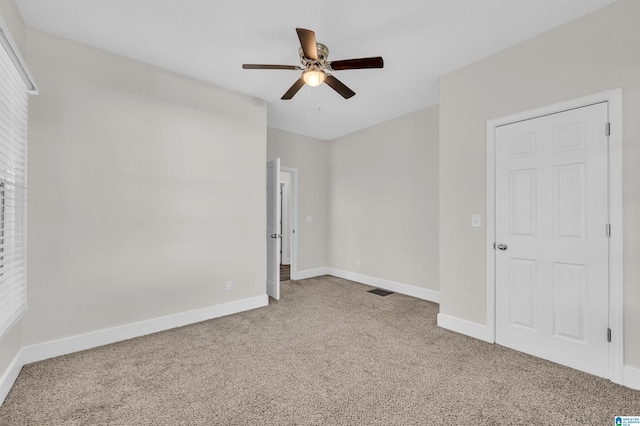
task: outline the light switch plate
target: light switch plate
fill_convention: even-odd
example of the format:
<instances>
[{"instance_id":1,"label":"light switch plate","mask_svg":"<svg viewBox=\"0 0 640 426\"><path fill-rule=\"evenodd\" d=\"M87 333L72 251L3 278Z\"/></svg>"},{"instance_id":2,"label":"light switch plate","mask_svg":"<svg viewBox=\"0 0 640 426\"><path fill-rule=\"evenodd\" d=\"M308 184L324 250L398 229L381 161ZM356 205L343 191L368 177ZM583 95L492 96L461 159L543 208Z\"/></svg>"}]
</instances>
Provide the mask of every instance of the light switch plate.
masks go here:
<instances>
[{"instance_id":1,"label":"light switch plate","mask_svg":"<svg viewBox=\"0 0 640 426\"><path fill-rule=\"evenodd\" d=\"M307 215L306 217L306 221L308 222L312 222L312 215Z\"/></svg>"},{"instance_id":2,"label":"light switch plate","mask_svg":"<svg viewBox=\"0 0 640 426\"><path fill-rule=\"evenodd\" d=\"M474 227L480 227L481 225L481 215L479 214L472 214L471 219L471 226Z\"/></svg>"}]
</instances>

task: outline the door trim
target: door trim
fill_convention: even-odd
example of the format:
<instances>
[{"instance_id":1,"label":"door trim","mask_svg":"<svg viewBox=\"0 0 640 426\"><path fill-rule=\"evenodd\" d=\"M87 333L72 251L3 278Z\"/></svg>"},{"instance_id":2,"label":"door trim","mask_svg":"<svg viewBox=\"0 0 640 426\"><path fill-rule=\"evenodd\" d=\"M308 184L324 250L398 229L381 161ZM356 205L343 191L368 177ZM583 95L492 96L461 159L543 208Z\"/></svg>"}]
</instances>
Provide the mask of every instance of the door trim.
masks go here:
<instances>
[{"instance_id":1,"label":"door trim","mask_svg":"<svg viewBox=\"0 0 640 426\"><path fill-rule=\"evenodd\" d=\"M622 103L622 88L607 91L487 121L486 132L486 314L487 340L495 343L496 311L496 261L494 247L496 229L495 216L496 190L495 131L497 127L607 101L611 132L609 138L609 220L612 230L609 242L609 325L612 330L612 341L609 346L609 379L615 383L624 384L624 324L623 281L623 210Z\"/></svg>"},{"instance_id":2,"label":"door trim","mask_svg":"<svg viewBox=\"0 0 640 426\"><path fill-rule=\"evenodd\" d=\"M291 264L291 254L290 239L288 231L292 228L288 222L289 218L287 211L287 206L290 201L289 200L287 194L288 190L288 186L287 182L280 180L281 206L281 212L280 233L282 236L281 242L280 261L281 264ZM285 246L289 244L289 257L285 257ZM286 223L288 229L283 228ZM282 176L282 169L281 174Z\"/></svg>"},{"instance_id":3,"label":"door trim","mask_svg":"<svg viewBox=\"0 0 640 426\"><path fill-rule=\"evenodd\" d=\"M283 167L281 166L280 171L290 173L291 177L290 196L289 201L291 205L291 216L289 222L290 228L292 232L291 235L290 279L294 280L298 279L298 266L297 264L298 252L298 194L297 190L298 184L298 168Z\"/></svg>"}]
</instances>

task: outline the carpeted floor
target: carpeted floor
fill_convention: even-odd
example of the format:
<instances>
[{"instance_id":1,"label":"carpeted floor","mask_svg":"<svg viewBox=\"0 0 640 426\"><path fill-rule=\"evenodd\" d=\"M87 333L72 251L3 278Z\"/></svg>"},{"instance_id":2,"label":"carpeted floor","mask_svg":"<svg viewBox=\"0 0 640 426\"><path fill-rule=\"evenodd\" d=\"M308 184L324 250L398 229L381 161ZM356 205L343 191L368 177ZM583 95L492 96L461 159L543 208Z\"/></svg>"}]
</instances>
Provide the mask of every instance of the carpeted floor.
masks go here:
<instances>
[{"instance_id":1,"label":"carpeted floor","mask_svg":"<svg viewBox=\"0 0 640 426\"><path fill-rule=\"evenodd\" d=\"M383 297L367 292L371 287L331 277L282 283L282 299L267 307L24 366L25 367L0 410L0 425L407 425L614 425L614 415L640 415L640 392L555 364L436 327L438 305L399 294Z\"/></svg>"}]
</instances>

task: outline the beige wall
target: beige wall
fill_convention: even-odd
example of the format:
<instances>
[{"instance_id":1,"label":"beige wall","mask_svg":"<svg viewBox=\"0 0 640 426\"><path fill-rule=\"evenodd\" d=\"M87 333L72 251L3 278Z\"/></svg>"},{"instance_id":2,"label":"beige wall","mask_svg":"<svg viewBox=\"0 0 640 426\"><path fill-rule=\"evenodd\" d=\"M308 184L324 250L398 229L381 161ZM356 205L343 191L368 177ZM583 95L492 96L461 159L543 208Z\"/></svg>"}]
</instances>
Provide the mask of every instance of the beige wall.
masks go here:
<instances>
[{"instance_id":1,"label":"beige wall","mask_svg":"<svg viewBox=\"0 0 640 426\"><path fill-rule=\"evenodd\" d=\"M354 133L330 142L330 211L329 266L341 270L388 280L423 288L438 291L438 107L434 106Z\"/></svg>"},{"instance_id":2,"label":"beige wall","mask_svg":"<svg viewBox=\"0 0 640 426\"><path fill-rule=\"evenodd\" d=\"M480 324L485 324L485 228L470 228L469 222L471 213L485 212L485 166L486 122L491 119L615 88L623 88L624 128L624 194L625 364L640 368L640 334L637 329L640 319L640 235L640 145L640 25L640 2L636 0L622 0L605 8L445 76L441 79L440 130L440 245L441 313Z\"/></svg>"},{"instance_id":3,"label":"beige wall","mask_svg":"<svg viewBox=\"0 0 640 426\"><path fill-rule=\"evenodd\" d=\"M0 0L0 15L9 28L10 33L23 57L25 53L25 46L24 41L26 29L21 17L13 0ZM0 338L0 378L18 353L22 345L21 320L16 324L5 335Z\"/></svg>"},{"instance_id":4,"label":"beige wall","mask_svg":"<svg viewBox=\"0 0 640 426\"><path fill-rule=\"evenodd\" d=\"M298 246L297 271L306 271L327 266L328 210L329 191L328 186L328 163L329 151L328 142L268 127L267 134L268 143L267 156L268 161L277 158L281 158L281 167L288 167L298 169L298 235ZM306 222L306 216L312 216L312 222Z\"/></svg>"},{"instance_id":5,"label":"beige wall","mask_svg":"<svg viewBox=\"0 0 640 426\"><path fill-rule=\"evenodd\" d=\"M23 321L23 346L261 295L266 293L265 208L266 108L264 102L228 91L67 40L29 29L27 33L27 60L41 93L30 101L29 283L28 288L29 309ZM234 280L234 291L225 292L225 282Z\"/></svg>"}]
</instances>

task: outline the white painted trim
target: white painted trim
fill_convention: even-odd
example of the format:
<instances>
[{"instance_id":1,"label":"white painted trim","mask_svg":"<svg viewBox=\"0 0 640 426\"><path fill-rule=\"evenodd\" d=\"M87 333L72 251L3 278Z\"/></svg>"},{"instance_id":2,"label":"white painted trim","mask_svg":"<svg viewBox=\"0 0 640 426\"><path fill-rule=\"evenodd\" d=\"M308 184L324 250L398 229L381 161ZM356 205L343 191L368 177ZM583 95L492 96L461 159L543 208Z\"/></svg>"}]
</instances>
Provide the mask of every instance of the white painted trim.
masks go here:
<instances>
[{"instance_id":1,"label":"white painted trim","mask_svg":"<svg viewBox=\"0 0 640 426\"><path fill-rule=\"evenodd\" d=\"M369 276L332 268L328 268L328 274L337 277L369 285L402 294L437 303L439 303L440 295L439 291L436 291L415 286L392 281L375 277Z\"/></svg>"},{"instance_id":2,"label":"white painted trim","mask_svg":"<svg viewBox=\"0 0 640 426\"><path fill-rule=\"evenodd\" d=\"M21 360L21 351L19 351L14 358L9 366L5 371L0 378L0 407L6 398L17 378L24 364Z\"/></svg>"},{"instance_id":3,"label":"white painted trim","mask_svg":"<svg viewBox=\"0 0 640 426\"><path fill-rule=\"evenodd\" d=\"M495 330L496 292L495 288L496 278L496 272L495 268L496 262L494 245L496 232L495 215L495 207L496 199L495 188L496 184L495 137L495 129L498 125L491 121L487 122L486 149L486 240L485 244L486 250L486 301L485 305L487 334L488 341L495 343Z\"/></svg>"},{"instance_id":4,"label":"white painted trim","mask_svg":"<svg viewBox=\"0 0 640 426\"><path fill-rule=\"evenodd\" d=\"M623 373L624 381L622 384L627 387L638 390L640 390L640 369L626 365L623 368Z\"/></svg>"},{"instance_id":5,"label":"white painted trim","mask_svg":"<svg viewBox=\"0 0 640 426\"><path fill-rule=\"evenodd\" d=\"M268 296L265 294L260 296L161 317L60 339L30 346L22 347L10 365L0 378L0 405L3 403L23 366L27 364L100 346L175 328L241 312L258 308L268 306Z\"/></svg>"},{"instance_id":6,"label":"white painted trim","mask_svg":"<svg viewBox=\"0 0 640 426\"><path fill-rule=\"evenodd\" d=\"M286 265L291 265L291 243L290 239L292 234L291 231L291 226L289 222L288 205L289 201L287 193L289 188L287 182L280 180L281 204L281 225L280 234L282 235L281 242L281 250L280 263ZM286 251L284 247L288 247ZM283 225L286 225L286 230Z\"/></svg>"},{"instance_id":7,"label":"white painted trim","mask_svg":"<svg viewBox=\"0 0 640 426\"><path fill-rule=\"evenodd\" d=\"M617 383L625 383L624 354L624 305L623 288L624 284L623 269L623 144L623 132L622 89L607 92L611 132L609 138L609 219L612 231L609 243L610 280L609 323L612 330L612 340L609 353L610 363L610 379Z\"/></svg>"},{"instance_id":8,"label":"white painted trim","mask_svg":"<svg viewBox=\"0 0 640 426\"><path fill-rule=\"evenodd\" d=\"M13 63L16 69L22 78L29 94L38 94L38 88L27 66L26 62L23 58L12 37L8 26L0 15L0 45L2 45L8 56Z\"/></svg>"},{"instance_id":9,"label":"white painted trim","mask_svg":"<svg viewBox=\"0 0 640 426\"><path fill-rule=\"evenodd\" d=\"M28 346L22 348L21 359L23 364L39 361L108 344L175 328L216 318L266 306L268 305L268 295L263 295L255 297L189 311L115 327Z\"/></svg>"},{"instance_id":10,"label":"white painted trim","mask_svg":"<svg viewBox=\"0 0 640 426\"><path fill-rule=\"evenodd\" d=\"M439 303L440 297L439 291L432 290L379 278L355 273L334 268L326 267L322 267L298 272L297 280L299 280L327 275L345 279L399 293L436 303Z\"/></svg>"},{"instance_id":11,"label":"white painted trim","mask_svg":"<svg viewBox=\"0 0 640 426\"><path fill-rule=\"evenodd\" d=\"M329 275L329 268L325 267L310 269L308 270L298 271L294 279L292 275L292 279L296 280L300 280L317 277L325 275Z\"/></svg>"},{"instance_id":12,"label":"white painted trim","mask_svg":"<svg viewBox=\"0 0 640 426\"><path fill-rule=\"evenodd\" d=\"M440 327L491 343L494 343L493 335L490 331L488 326L453 317L445 314L439 313L437 316L437 325Z\"/></svg>"},{"instance_id":13,"label":"white painted trim","mask_svg":"<svg viewBox=\"0 0 640 426\"><path fill-rule=\"evenodd\" d=\"M495 342L495 251L493 247L495 240L495 132L496 127L590 105L595 103L608 102L609 118L611 125L611 134L609 138L609 172L610 222L612 229L610 241L610 281L609 322L614 337L609 347L609 379L620 384L625 382L624 376L627 370L623 369L624 341L623 256L623 229L622 128L622 88L599 93L488 121L486 139L486 219L486 319L489 341Z\"/></svg>"},{"instance_id":14,"label":"white painted trim","mask_svg":"<svg viewBox=\"0 0 640 426\"><path fill-rule=\"evenodd\" d=\"M280 169L281 172L291 173L291 177L290 181L291 185L290 192L291 214L290 222L291 234L291 239L290 278L294 280L305 279L300 277L298 270L298 189L298 168L282 167Z\"/></svg>"}]
</instances>

